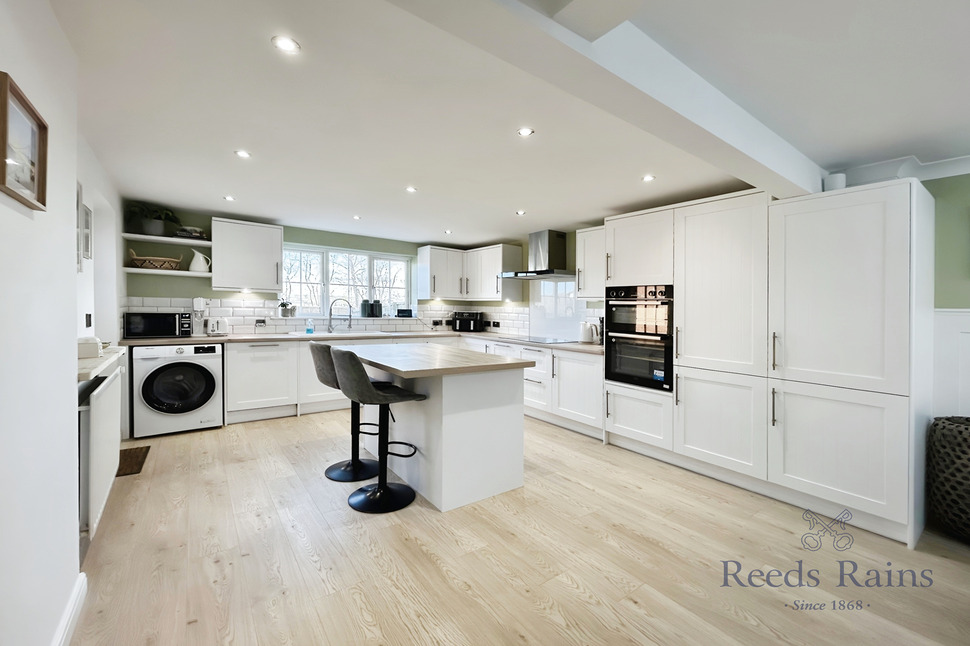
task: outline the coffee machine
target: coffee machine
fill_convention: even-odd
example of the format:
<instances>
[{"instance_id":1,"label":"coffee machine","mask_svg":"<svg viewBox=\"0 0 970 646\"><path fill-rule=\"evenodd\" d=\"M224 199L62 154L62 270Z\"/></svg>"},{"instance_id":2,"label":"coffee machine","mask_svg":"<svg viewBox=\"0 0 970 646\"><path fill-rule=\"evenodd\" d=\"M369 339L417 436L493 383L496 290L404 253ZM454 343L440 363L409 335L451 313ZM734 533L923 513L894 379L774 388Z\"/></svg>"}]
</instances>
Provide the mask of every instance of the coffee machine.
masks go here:
<instances>
[{"instance_id":1,"label":"coffee machine","mask_svg":"<svg viewBox=\"0 0 970 646\"><path fill-rule=\"evenodd\" d=\"M191 324L191 336L206 336L205 316L206 310L206 299L201 297L192 298L192 308L193 310Z\"/></svg>"}]
</instances>

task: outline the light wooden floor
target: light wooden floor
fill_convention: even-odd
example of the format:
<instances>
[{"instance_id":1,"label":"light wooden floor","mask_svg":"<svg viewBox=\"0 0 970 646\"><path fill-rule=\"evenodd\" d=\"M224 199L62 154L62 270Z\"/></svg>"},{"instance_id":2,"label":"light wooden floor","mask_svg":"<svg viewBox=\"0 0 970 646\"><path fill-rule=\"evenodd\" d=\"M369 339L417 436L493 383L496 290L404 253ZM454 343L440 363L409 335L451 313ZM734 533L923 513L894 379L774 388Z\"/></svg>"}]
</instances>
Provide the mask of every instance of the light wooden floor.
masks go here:
<instances>
[{"instance_id":1,"label":"light wooden floor","mask_svg":"<svg viewBox=\"0 0 970 646\"><path fill-rule=\"evenodd\" d=\"M84 563L90 587L73 643L122 645L243 644L341 645L646 644L970 644L970 548L929 534L916 550L857 529L851 551L835 552L829 543L817 552L804 551L798 539L808 528L801 510L527 418L525 487L442 515L421 499L393 515L363 515L348 509L345 498L358 485L335 483L323 478L323 467L348 455L348 411L339 411L146 440L152 447L143 474L117 478L101 526ZM723 560L735 560L749 569L819 569L820 586L788 589L721 587ZM932 570L932 587L838 588L838 558L857 562L861 582L868 568ZM863 601L862 610L793 610L795 600L830 604L839 599Z\"/></svg>"}]
</instances>

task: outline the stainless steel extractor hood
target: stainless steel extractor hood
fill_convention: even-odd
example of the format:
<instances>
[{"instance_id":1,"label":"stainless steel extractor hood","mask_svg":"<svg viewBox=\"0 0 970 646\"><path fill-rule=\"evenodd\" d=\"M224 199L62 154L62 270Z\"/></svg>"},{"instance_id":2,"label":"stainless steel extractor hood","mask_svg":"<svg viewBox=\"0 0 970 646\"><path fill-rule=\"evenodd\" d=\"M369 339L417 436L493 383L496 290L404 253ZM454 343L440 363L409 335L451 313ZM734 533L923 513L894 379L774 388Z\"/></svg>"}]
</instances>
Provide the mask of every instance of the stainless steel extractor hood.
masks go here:
<instances>
[{"instance_id":1,"label":"stainless steel extractor hood","mask_svg":"<svg viewBox=\"0 0 970 646\"><path fill-rule=\"evenodd\" d=\"M566 253L566 233L550 230L529 233L529 258L527 271L509 272L502 273L500 277L528 280L575 280L575 271L567 270Z\"/></svg>"}]
</instances>

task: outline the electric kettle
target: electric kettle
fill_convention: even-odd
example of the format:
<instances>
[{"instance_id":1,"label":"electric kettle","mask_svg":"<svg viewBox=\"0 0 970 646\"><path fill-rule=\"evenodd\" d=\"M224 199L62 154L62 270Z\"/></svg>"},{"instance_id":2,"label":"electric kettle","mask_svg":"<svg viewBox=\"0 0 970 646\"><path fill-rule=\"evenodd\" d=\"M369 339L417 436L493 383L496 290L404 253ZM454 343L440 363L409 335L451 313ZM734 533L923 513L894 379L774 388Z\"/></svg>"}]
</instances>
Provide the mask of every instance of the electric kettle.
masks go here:
<instances>
[{"instance_id":1,"label":"electric kettle","mask_svg":"<svg viewBox=\"0 0 970 646\"><path fill-rule=\"evenodd\" d=\"M600 339L599 329L597 325L586 322L580 322L580 341L584 343L599 343Z\"/></svg>"},{"instance_id":2,"label":"electric kettle","mask_svg":"<svg viewBox=\"0 0 970 646\"><path fill-rule=\"evenodd\" d=\"M193 249L192 251L194 255L189 266L189 271L198 272L209 272L211 265L211 259L203 254Z\"/></svg>"}]
</instances>

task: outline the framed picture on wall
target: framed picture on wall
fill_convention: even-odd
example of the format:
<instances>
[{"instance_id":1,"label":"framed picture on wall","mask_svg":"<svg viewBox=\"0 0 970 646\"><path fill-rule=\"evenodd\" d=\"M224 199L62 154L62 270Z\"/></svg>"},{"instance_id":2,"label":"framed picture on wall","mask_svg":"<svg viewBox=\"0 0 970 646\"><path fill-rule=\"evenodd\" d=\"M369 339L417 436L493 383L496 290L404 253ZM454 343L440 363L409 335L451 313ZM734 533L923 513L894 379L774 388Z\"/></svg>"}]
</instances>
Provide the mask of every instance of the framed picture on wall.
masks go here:
<instances>
[{"instance_id":1,"label":"framed picture on wall","mask_svg":"<svg viewBox=\"0 0 970 646\"><path fill-rule=\"evenodd\" d=\"M0 72L0 153L0 191L33 210L46 211L47 151L48 125L7 73Z\"/></svg>"}]
</instances>

